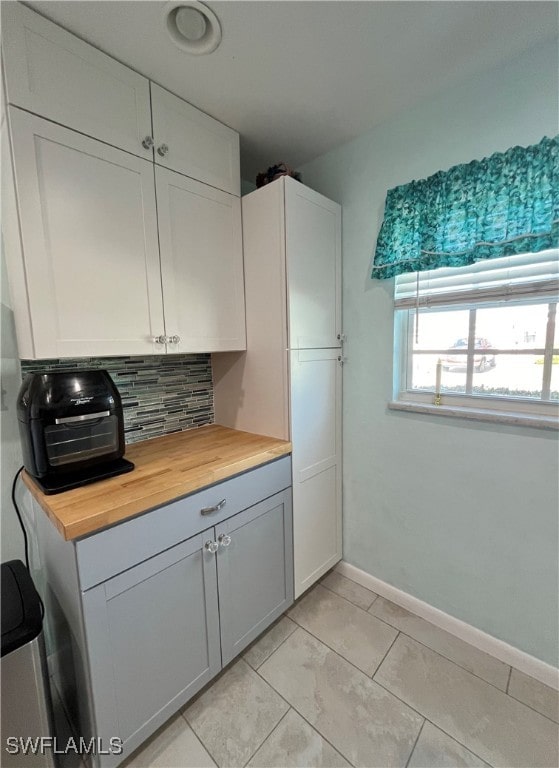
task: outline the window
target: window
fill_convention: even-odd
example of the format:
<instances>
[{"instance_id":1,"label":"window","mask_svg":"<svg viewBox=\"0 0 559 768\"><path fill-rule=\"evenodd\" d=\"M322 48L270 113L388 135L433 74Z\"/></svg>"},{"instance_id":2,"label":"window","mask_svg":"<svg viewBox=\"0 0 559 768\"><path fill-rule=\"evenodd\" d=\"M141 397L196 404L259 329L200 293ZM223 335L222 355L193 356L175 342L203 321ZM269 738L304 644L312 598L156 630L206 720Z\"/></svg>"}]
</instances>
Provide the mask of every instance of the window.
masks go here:
<instances>
[{"instance_id":1,"label":"window","mask_svg":"<svg viewBox=\"0 0 559 768\"><path fill-rule=\"evenodd\" d=\"M487 410L546 417L557 416L559 401L559 341L557 309L559 298L559 253L556 249L487 260L469 266L403 274L396 278L395 301L395 323L396 345L400 359L396 369L396 392L398 401L434 406L438 394L437 405L482 411Z\"/></svg>"}]
</instances>

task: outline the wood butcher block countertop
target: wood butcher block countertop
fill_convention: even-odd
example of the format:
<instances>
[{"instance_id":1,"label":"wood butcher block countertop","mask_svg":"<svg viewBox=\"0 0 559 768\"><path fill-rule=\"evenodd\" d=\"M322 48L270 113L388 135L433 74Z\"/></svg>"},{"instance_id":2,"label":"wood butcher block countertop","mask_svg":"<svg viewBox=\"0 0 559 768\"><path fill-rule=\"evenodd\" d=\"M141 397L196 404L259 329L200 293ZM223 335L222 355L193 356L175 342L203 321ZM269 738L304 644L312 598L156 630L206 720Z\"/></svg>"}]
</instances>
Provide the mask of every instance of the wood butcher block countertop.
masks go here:
<instances>
[{"instance_id":1,"label":"wood butcher block countertop","mask_svg":"<svg viewBox=\"0 0 559 768\"><path fill-rule=\"evenodd\" d=\"M213 425L135 443L127 447L125 457L135 464L135 469L128 473L58 494L45 495L27 473L23 472L23 480L39 504L66 540L76 539L197 491L250 469L291 453L291 442Z\"/></svg>"}]
</instances>

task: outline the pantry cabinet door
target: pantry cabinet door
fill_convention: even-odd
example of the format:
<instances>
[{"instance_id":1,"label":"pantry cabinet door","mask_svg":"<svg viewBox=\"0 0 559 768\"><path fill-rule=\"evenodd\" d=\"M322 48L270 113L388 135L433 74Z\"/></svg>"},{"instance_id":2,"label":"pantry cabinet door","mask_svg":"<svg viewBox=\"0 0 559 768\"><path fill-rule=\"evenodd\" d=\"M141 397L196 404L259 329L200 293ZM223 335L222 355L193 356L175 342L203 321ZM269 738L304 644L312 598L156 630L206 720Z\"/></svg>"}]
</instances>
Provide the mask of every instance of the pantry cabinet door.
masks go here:
<instances>
[{"instance_id":1,"label":"pantry cabinet door","mask_svg":"<svg viewBox=\"0 0 559 768\"><path fill-rule=\"evenodd\" d=\"M149 162L12 107L10 117L17 197L35 358L149 354L164 351L164 346L153 343L153 337L164 334L153 173L153 165Z\"/></svg>"},{"instance_id":2,"label":"pantry cabinet door","mask_svg":"<svg viewBox=\"0 0 559 768\"><path fill-rule=\"evenodd\" d=\"M312 350L295 350L290 353L291 383L291 436L292 444L294 553L295 599L342 558L342 491L341 480L342 458L341 412L342 404L342 371L338 349L316 349Z\"/></svg>"},{"instance_id":3,"label":"pantry cabinet door","mask_svg":"<svg viewBox=\"0 0 559 768\"><path fill-rule=\"evenodd\" d=\"M7 89L8 103L17 106L147 159L153 159L153 150L141 145L146 136L151 136L151 120L149 86L148 80L50 21L17 2L4 2L2 6L2 35L4 67Z\"/></svg>"},{"instance_id":4,"label":"pantry cabinet door","mask_svg":"<svg viewBox=\"0 0 559 768\"><path fill-rule=\"evenodd\" d=\"M167 345L170 352L210 352L246 349L245 314L240 199L231 195L163 168L156 167L156 179L162 280L167 336L179 339Z\"/></svg>"},{"instance_id":5,"label":"pantry cabinet door","mask_svg":"<svg viewBox=\"0 0 559 768\"><path fill-rule=\"evenodd\" d=\"M341 206L291 178L285 177L286 248L289 321L289 347L293 349L338 347L341 342Z\"/></svg>"},{"instance_id":6,"label":"pantry cabinet door","mask_svg":"<svg viewBox=\"0 0 559 768\"><path fill-rule=\"evenodd\" d=\"M151 83L151 92L156 163L217 188L240 197L239 134L156 84Z\"/></svg>"}]
</instances>

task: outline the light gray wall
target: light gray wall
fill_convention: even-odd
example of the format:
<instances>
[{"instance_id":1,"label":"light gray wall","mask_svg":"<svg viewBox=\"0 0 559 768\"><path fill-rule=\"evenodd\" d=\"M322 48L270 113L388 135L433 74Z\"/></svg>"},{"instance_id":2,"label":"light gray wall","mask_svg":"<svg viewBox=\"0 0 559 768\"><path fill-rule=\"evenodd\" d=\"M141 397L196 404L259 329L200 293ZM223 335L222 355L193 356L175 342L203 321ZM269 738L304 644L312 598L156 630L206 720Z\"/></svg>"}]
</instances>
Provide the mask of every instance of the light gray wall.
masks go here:
<instances>
[{"instance_id":1,"label":"light gray wall","mask_svg":"<svg viewBox=\"0 0 559 768\"><path fill-rule=\"evenodd\" d=\"M387 411L392 389L393 281L370 281L370 260L382 218L386 190L394 186L513 146L536 143L545 135L554 135L558 128L558 88L556 43L528 53L513 63L417 107L300 169L306 184L343 204L343 300L348 362L344 368L344 558L352 564L477 627L554 665L558 660L558 449L554 434L541 430L457 421L450 418Z\"/></svg>"},{"instance_id":2,"label":"light gray wall","mask_svg":"<svg viewBox=\"0 0 559 768\"><path fill-rule=\"evenodd\" d=\"M256 189L256 184L253 182L245 179L241 179L241 196L243 196L250 193Z\"/></svg>"}]
</instances>

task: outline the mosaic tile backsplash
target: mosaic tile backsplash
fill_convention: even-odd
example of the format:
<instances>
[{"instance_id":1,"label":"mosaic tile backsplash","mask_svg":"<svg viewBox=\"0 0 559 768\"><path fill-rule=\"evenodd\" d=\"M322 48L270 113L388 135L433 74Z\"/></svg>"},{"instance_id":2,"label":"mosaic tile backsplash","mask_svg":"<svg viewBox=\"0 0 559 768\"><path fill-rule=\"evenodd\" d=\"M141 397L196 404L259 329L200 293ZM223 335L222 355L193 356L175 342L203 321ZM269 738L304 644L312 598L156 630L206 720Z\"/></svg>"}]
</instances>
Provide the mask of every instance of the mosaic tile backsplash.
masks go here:
<instances>
[{"instance_id":1,"label":"mosaic tile backsplash","mask_svg":"<svg viewBox=\"0 0 559 768\"><path fill-rule=\"evenodd\" d=\"M119 390L122 400L124 418L125 438L127 444L154 437L213 423L214 417L211 354L191 354L163 356L64 359L56 360L21 360L22 377L31 372L42 372L59 370L93 368L107 370Z\"/></svg>"}]
</instances>

